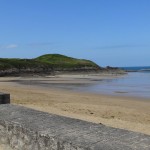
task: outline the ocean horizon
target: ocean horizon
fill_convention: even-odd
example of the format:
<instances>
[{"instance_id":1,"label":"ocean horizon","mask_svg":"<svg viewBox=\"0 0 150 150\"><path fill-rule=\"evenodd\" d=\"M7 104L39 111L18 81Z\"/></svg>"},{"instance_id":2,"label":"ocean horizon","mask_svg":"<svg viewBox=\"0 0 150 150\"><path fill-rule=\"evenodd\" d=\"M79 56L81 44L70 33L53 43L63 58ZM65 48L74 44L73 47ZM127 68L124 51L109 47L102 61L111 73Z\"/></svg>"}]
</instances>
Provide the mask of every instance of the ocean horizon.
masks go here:
<instances>
[{"instance_id":1,"label":"ocean horizon","mask_svg":"<svg viewBox=\"0 0 150 150\"><path fill-rule=\"evenodd\" d=\"M127 67L118 67L122 69L123 69L127 71L150 71L150 66L129 66Z\"/></svg>"}]
</instances>

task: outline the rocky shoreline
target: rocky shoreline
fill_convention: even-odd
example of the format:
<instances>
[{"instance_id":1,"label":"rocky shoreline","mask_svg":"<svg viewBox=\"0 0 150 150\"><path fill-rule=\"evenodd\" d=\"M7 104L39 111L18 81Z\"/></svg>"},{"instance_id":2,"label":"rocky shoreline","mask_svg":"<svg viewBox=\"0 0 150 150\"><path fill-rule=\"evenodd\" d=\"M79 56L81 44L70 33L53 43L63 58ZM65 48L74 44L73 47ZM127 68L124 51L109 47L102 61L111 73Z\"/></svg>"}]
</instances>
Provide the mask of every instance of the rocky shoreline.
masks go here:
<instances>
[{"instance_id":1,"label":"rocky shoreline","mask_svg":"<svg viewBox=\"0 0 150 150\"><path fill-rule=\"evenodd\" d=\"M43 68L36 68L32 69L32 68L23 69L11 68L13 69L0 70L0 77L11 76L37 76L35 75L42 76L50 75L65 74L94 74L92 73L97 74L103 73L110 74L125 74L127 73L123 70L116 68L100 68L102 69L88 68L84 69L82 68L76 69L78 68L66 69L62 69L64 70L58 69L54 70L50 69L46 69L46 70Z\"/></svg>"}]
</instances>

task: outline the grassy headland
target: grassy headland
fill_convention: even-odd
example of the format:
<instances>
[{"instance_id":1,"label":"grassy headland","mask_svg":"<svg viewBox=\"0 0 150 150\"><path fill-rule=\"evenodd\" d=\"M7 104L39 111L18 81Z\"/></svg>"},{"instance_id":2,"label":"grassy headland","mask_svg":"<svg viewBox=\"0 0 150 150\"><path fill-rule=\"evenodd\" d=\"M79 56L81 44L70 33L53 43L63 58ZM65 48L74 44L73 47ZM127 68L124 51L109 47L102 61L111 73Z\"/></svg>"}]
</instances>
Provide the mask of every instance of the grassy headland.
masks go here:
<instances>
[{"instance_id":1,"label":"grassy headland","mask_svg":"<svg viewBox=\"0 0 150 150\"><path fill-rule=\"evenodd\" d=\"M95 63L89 60L82 59L78 59L62 55L58 54L46 54L33 59L28 59L10 58L0 58L0 76L18 75L25 74L40 74L38 75L47 74L54 74L60 72L91 72L108 71L113 70L117 71L120 69L108 67L107 68L103 68L99 66Z\"/></svg>"}]
</instances>

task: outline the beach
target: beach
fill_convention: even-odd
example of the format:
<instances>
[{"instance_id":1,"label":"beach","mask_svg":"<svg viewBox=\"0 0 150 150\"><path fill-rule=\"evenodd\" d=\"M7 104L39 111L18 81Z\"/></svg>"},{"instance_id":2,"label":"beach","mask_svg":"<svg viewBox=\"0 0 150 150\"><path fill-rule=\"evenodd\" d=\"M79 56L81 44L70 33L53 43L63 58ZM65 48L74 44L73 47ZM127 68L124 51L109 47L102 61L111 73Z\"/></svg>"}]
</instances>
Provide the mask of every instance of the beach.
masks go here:
<instances>
[{"instance_id":1,"label":"beach","mask_svg":"<svg viewBox=\"0 0 150 150\"><path fill-rule=\"evenodd\" d=\"M111 78L118 78L118 76L106 75L97 76L97 75L86 76L86 75L62 75L58 76L38 77L0 77L0 92L10 93L11 97L11 104L19 105L55 114L83 120L100 124L104 124L112 127L125 129L138 132L144 133L150 135L150 101L145 98L141 98L126 96L119 96L102 94L85 92L81 91L75 91L68 88L57 87L53 85L60 84L91 84L97 81L97 80L101 80ZM44 84L48 83L52 85L48 87L41 86L40 83Z\"/></svg>"}]
</instances>

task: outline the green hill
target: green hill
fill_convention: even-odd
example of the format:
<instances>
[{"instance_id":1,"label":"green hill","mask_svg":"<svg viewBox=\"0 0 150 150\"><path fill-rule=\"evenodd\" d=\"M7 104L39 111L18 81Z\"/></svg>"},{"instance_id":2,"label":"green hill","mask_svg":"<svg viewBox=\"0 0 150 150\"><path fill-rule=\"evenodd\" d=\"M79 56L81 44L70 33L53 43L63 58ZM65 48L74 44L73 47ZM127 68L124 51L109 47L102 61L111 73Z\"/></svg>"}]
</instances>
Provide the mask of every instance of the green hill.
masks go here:
<instances>
[{"instance_id":1,"label":"green hill","mask_svg":"<svg viewBox=\"0 0 150 150\"><path fill-rule=\"evenodd\" d=\"M32 59L19 59L15 58L11 59L7 58L0 58L0 74L1 76L18 74L25 73L31 73L48 74L53 73L57 71L97 71L101 68L98 65L91 61L83 59L79 59L73 58L58 54L48 54Z\"/></svg>"},{"instance_id":2,"label":"green hill","mask_svg":"<svg viewBox=\"0 0 150 150\"><path fill-rule=\"evenodd\" d=\"M94 67L95 69L97 68L98 70L99 66L98 65L91 61L83 59L78 59L62 55L58 54L47 54L42 56L41 56L35 59L35 60L39 62L46 63L56 68L75 68Z\"/></svg>"}]
</instances>

